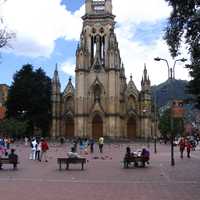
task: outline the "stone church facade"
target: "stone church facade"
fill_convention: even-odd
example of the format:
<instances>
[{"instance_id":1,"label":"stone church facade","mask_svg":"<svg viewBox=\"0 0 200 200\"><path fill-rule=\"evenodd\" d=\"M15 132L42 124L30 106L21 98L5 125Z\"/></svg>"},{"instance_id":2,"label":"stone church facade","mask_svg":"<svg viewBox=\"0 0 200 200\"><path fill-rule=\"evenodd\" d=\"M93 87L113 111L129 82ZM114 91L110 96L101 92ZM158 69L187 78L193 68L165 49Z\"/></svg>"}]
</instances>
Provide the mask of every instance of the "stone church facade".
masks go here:
<instances>
[{"instance_id":1,"label":"stone church facade","mask_svg":"<svg viewBox=\"0 0 200 200\"><path fill-rule=\"evenodd\" d=\"M138 91L131 77L128 83L126 82L125 69L122 62L115 32L115 17L112 13L112 0L85 0L85 8L86 12L83 18L83 27L80 36L80 41L76 51L75 86L74 88L71 78L62 94L57 68L57 66L52 79L52 122L51 137L57 137L62 136L70 138L75 137L87 137L98 138L101 136L113 138L122 138L151 137L152 128L151 97L151 84L147 72L146 65L144 68L141 84L141 91Z\"/></svg>"}]
</instances>

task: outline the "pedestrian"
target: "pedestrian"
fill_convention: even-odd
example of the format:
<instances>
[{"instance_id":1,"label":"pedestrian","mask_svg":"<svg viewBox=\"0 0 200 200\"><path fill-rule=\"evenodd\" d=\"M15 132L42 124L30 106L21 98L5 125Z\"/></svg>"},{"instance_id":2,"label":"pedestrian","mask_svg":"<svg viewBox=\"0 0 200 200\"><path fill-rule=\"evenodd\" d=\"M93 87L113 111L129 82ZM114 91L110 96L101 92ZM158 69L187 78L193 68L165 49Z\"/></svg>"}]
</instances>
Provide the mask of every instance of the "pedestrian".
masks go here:
<instances>
[{"instance_id":1,"label":"pedestrian","mask_svg":"<svg viewBox=\"0 0 200 200\"><path fill-rule=\"evenodd\" d=\"M187 157L190 158L190 154L192 147L192 146L189 140L187 140L186 143Z\"/></svg>"},{"instance_id":2,"label":"pedestrian","mask_svg":"<svg viewBox=\"0 0 200 200\"><path fill-rule=\"evenodd\" d=\"M31 142L31 153L30 158L31 160L35 160L36 152L37 147L37 143L36 138L33 138Z\"/></svg>"},{"instance_id":3,"label":"pedestrian","mask_svg":"<svg viewBox=\"0 0 200 200\"><path fill-rule=\"evenodd\" d=\"M84 149L84 143L82 138L79 138L79 147L80 153L81 155Z\"/></svg>"},{"instance_id":4,"label":"pedestrian","mask_svg":"<svg viewBox=\"0 0 200 200\"><path fill-rule=\"evenodd\" d=\"M39 161L41 160L41 150L42 146L41 148L42 144L41 140L38 139L37 142L36 157L35 159Z\"/></svg>"},{"instance_id":5,"label":"pedestrian","mask_svg":"<svg viewBox=\"0 0 200 200\"><path fill-rule=\"evenodd\" d=\"M183 138L181 138L179 142L180 154L181 159L183 159L183 153L185 149L185 139Z\"/></svg>"},{"instance_id":6,"label":"pedestrian","mask_svg":"<svg viewBox=\"0 0 200 200\"><path fill-rule=\"evenodd\" d=\"M99 149L100 153L104 153L103 152L104 138L102 137L101 137L99 139Z\"/></svg>"},{"instance_id":7,"label":"pedestrian","mask_svg":"<svg viewBox=\"0 0 200 200\"><path fill-rule=\"evenodd\" d=\"M25 146L28 146L28 139L29 141L28 137L25 136L24 141Z\"/></svg>"},{"instance_id":8,"label":"pedestrian","mask_svg":"<svg viewBox=\"0 0 200 200\"><path fill-rule=\"evenodd\" d=\"M91 138L89 143L90 147L90 153L93 153L94 151L94 139Z\"/></svg>"},{"instance_id":9,"label":"pedestrian","mask_svg":"<svg viewBox=\"0 0 200 200\"><path fill-rule=\"evenodd\" d=\"M46 140L42 138L41 141L42 142L41 145L41 149L42 149L40 161L42 161L44 157L44 160L46 162L48 162L47 157L47 152L49 149L49 148L48 144Z\"/></svg>"}]
</instances>

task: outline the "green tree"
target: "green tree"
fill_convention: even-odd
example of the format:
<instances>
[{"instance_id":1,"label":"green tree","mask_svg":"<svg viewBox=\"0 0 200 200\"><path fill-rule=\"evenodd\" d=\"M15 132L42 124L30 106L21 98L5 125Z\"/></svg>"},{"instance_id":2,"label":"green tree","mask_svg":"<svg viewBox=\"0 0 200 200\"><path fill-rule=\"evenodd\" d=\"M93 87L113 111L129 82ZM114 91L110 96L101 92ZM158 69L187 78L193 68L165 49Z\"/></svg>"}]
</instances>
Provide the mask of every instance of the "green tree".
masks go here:
<instances>
[{"instance_id":1,"label":"green tree","mask_svg":"<svg viewBox=\"0 0 200 200\"><path fill-rule=\"evenodd\" d=\"M47 135L49 128L51 120L51 78L47 77L44 71L40 68L34 71L33 70L33 66L29 64L22 66L22 69L15 74L13 79L14 79L8 93L7 106L7 117L9 118L11 117L22 121L24 120L28 121L29 127L29 131L32 135L35 130L39 129L42 133L42 134Z\"/></svg>"},{"instance_id":2,"label":"green tree","mask_svg":"<svg viewBox=\"0 0 200 200\"><path fill-rule=\"evenodd\" d=\"M10 119L6 119L2 121L0 121L0 130L1 134L6 135L12 137L16 137L18 138L28 133L26 133L28 126L28 125L27 121L21 121L11 118Z\"/></svg>"},{"instance_id":3,"label":"green tree","mask_svg":"<svg viewBox=\"0 0 200 200\"><path fill-rule=\"evenodd\" d=\"M166 29L165 38L167 43L169 47L170 52L173 58L180 54L180 47L184 37L185 37L185 41L188 46L188 50L190 54L191 58L191 65L187 65L192 79L189 83L189 87L188 88L190 93L194 95L194 101L198 104L196 104L200 109L200 0L166 0L172 8L172 12L168 22L168 25Z\"/></svg>"},{"instance_id":4,"label":"green tree","mask_svg":"<svg viewBox=\"0 0 200 200\"><path fill-rule=\"evenodd\" d=\"M161 135L165 137L170 137L171 133L171 114L170 109L166 109L168 110L165 110L163 114L161 115L158 126L160 131ZM179 135L183 135L184 128L183 125L183 119L181 118L174 118L173 121L173 130L174 136Z\"/></svg>"}]
</instances>

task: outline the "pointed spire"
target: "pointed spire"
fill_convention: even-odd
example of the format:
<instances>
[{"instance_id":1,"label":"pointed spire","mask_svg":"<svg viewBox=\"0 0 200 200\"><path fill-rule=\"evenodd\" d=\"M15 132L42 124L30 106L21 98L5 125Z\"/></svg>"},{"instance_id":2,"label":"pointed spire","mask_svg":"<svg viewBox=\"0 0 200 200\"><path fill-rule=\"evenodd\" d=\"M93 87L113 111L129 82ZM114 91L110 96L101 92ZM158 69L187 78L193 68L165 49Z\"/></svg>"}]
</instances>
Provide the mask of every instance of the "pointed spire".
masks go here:
<instances>
[{"instance_id":1,"label":"pointed spire","mask_svg":"<svg viewBox=\"0 0 200 200\"><path fill-rule=\"evenodd\" d=\"M55 85L56 84L60 85L60 82L58 72L58 64L56 63L54 74L52 81Z\"/></svg>"},{"instance_id":2,"label":"pointed spire","mask_svg":"<svg viewBox=\"0 0 200 200\"><path fill-rule=\"evenodd\" d=\"M130 75L130 81L132 81L132 72Z\"/></svg>"},{"instance_id":3,"label":"pointed spire","mask_svg":"<svg viewBox=\"0 0 200 200\"><path fill-rule=\"evenodd\" d=\"M122 69L124 69L124 63L122 61Z\"/></svg>"},{"instance_id":4,"label":"pointed spire","mask_svg":"<svg viewBox=\"0 0 200 200\"><path fill-rule=\"evenodd\" d=\"M147 72L146 63L144 63L144 81L147 81Z\"/></svg>"}]
</instances>

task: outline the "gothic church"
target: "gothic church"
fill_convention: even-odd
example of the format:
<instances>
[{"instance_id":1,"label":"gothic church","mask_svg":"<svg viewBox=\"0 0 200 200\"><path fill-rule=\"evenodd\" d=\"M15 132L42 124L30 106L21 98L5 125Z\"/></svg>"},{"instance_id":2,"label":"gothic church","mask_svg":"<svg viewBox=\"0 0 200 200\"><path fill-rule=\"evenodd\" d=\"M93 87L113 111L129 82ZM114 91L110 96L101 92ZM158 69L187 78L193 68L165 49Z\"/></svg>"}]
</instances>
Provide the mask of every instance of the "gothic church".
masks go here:
<instances>
[{"instance_id":1,"label":"gothic church","mask_svg":"<svg viewBox=\"0 0 200 200\"><path fill-rule=\"evenodd\" d=\"M141 83L141 91L138 91L133 81L131 75L130 80L127 85L125 74L125 69L122 62L115 32L115 17L112 13L112 0L85 0L85 14L82 18L83 22L83 27L80 36L80 41L76 51L75 87L73 85L70 79L63 93L61 93L61 88L57 68L57 66L52 79L52 120L51 137L63 136L68 138L77 137L99 138L101 136L113 138L122 138L151 137L152 127L151 98L151 87L149 78L147 74L147 70L145 66Z\"/></svg>"}]
</instances>

